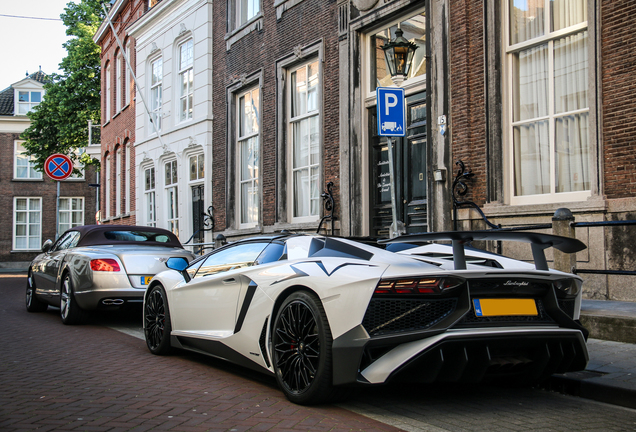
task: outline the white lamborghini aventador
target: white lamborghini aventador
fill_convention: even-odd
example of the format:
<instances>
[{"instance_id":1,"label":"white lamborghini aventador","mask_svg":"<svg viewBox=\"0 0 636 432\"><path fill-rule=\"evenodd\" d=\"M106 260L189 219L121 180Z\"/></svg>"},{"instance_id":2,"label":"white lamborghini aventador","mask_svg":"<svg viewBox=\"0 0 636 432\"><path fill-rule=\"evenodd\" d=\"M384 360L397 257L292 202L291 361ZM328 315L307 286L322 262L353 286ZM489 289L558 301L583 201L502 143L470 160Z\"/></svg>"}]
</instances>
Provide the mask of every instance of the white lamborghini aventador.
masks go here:
<instances>
[{"instance_id":1,"label":"white lamborghini aventador","mask_svg":"<svg viewBox=\"0 0 636 432\"><path fill-rule=\"evenodd\" d=\"M144 298L144 330L148 348L155 354L166 354L176 347L207 354L274 375L287 398L296 403L310 404L328 401L343 387L379 384L402 379L426 383L437 381L479 381L492 378L536 382L556 372L583 370L589 360L585 343L587 332L579 323L582 281L578 276L549 269L543 250L551 246L570 253L586 248L579 240L534 233L475 231L424 234L397 238L384 243L414 243L442 240L452 241L452 246L425 246L395 252L346 239L316 235L281 234L247 239L223 247L189 264L182 258L170 258L166 264L171 269L154 276ZM536 264L531 265L493 254L463 248L468 241L497 239L530 242Z\"/></svg>"}]
</instances>

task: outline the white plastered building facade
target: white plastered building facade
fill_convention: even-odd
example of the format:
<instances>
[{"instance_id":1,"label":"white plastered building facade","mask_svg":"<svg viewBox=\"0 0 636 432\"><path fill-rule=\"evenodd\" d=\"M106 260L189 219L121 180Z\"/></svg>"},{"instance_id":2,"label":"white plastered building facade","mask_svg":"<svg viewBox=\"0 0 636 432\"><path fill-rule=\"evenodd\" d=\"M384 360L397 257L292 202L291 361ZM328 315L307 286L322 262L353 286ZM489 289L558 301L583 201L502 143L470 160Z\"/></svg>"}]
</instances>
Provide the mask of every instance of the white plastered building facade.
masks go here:
<instances>
[{"instance_id":1,"label":"white plastered building facade","mask_svg":"<svg viewBox=\"0 0 636 432\"><path fill-rule=\"evenodd\" d=\"M203 212L208 212L212 201L212 31L212 0L165 0L153 7L128 30L136 40L137 101L136 108L136 162L135 171L137 176L136 197L137 224L151 225L170 229L178 235L182 243L212 242L212 232L203 232Z\"/></svg>"}]
</instances>

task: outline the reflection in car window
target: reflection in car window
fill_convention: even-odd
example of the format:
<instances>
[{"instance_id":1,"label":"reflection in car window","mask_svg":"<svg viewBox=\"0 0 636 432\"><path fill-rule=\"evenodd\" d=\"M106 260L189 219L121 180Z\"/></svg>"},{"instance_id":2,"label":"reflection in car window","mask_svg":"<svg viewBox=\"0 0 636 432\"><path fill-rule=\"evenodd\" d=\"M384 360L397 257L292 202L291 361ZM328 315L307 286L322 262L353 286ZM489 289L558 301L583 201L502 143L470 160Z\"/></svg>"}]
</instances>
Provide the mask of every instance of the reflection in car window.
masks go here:
<instances>
[{"instance_id":1,"label":"reflection in car window","mask_svg":"<svg viewBox=\"0 0 636 432\"><path fill-rule=\"evenodd\" d=\"M159 233L153 232L133 231L129 231L119 230L117 231L108 231L104 232L104 236L109 240L122 241L127 241L138 242L151 241L163 243L167 243L171 240L167 235Z\"/></svg>"},{"instance_id":2,"label":"reflection in car window","mask_svg":"<svg viewBox=\"0 0 636 432\"><path fill-rule=\"evenodd\" d=\"M267 244L262 242L255 242L241 244L224 249L210 255L200 267L195 276L197 278L212 275L217 273L224 272L234 269L252 266Z\"/></svg>"},{"instance_id":3,"label":"reflection in car window","mask_svg":"<svg viewBox=\"0 0 636 432\"><path fill-rule=\"evenodd\" d=\"M69 246L74 237L73 234L75 232L68 232L64 234L63 234L56 242L54 246L50 249L53 251L58 251L66 249L70 247L71 246Z\"/></svg>"},{"instance_id":4,"label":"reflection in car window","mask_svg":"<svg viewBox=\"0 0 636 432\"><path fill-rule=\"evenodd\" d=\"M76 247L78 242L79 242L80 237L80 233L76 231L75 231L71 233L71 237L68 246L68 248L72 248Z\"/></svg>"},{"instance_id":5,"label":"reflection in car window","mask_svg":"<svg viewBox=\"0 0 636 432\"><path fill-rule=\"evenodd\" d=\"M206 258L202 257L199 259L197 259L191 263L190 264L186 270L192 280L194 277L197 271Z\"/></svg>"},{"instance_id":6,"label":"reflection in car window","mask_svg":"<svg viewBox=\"0 0 636 432\"><path fill-rule=\"evenodd\" d=\"M259 265L277 261L280 260L284 252L285 247L283 243L272 242L268 245L258 257L256 265Z\"/></svg>"}]
</instances>

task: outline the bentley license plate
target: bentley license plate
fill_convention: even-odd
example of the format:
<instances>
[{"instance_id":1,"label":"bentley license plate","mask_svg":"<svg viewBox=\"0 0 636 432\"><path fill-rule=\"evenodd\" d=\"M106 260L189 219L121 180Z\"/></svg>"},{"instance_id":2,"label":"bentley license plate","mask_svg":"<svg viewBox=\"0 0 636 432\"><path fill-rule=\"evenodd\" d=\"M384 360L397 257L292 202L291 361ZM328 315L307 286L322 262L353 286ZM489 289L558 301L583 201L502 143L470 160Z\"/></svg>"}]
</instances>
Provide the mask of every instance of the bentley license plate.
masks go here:
<instances>
[{"instance_id":1,"label":"bentley license plate","mask_svg":"<svg viewBox=\"0 0 636 432\"><path fill-rule=\"evenodd\" d=\"M142 276L141 279L141 285L148 285L150 282L152 278L152 276Z\"/></svg>"},{"instance_id":2,"label":"bentley license plate","mask_svg":"<svg viewBox=\"0 0 636 432\"><path fill-rule=\"evenodd\" d=\"M475 315L479 317L496 316L537 316L538 314L535 299L473 299L473 303L475 311Z\"/></svg>"}]
</instances>

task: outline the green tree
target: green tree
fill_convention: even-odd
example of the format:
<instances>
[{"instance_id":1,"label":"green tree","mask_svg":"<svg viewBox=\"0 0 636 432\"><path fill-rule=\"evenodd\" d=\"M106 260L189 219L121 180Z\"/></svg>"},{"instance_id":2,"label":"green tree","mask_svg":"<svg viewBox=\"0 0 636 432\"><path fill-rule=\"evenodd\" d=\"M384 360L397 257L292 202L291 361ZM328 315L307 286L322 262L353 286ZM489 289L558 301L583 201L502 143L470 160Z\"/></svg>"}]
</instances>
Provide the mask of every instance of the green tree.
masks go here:
<instances>
[{"instance_id":1,"label":"green tree","mask_svg":"<svg viewBox=\"0 0 636 432\"><path fill-rule=\"evenodd\" d=\"M43 101L28 114L32 124L22 135L26 152L35 157L35 166L43 171L45 159L52 154L59 153L68 155L77 163L77 152L88 145L88 121L92 120L93 124L100 124L100 48L92 39L104 17L99 0L82 0L78 3L69 2L60 17L67 29L66 34L72 38L63 44L68 54L59 65L61 74L52 74L49 81L44 85L45 93ZM85 153L79 160L85 165L98 165L98 161L90 158Z\"/></svg>"}]
</instances>

